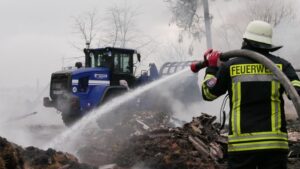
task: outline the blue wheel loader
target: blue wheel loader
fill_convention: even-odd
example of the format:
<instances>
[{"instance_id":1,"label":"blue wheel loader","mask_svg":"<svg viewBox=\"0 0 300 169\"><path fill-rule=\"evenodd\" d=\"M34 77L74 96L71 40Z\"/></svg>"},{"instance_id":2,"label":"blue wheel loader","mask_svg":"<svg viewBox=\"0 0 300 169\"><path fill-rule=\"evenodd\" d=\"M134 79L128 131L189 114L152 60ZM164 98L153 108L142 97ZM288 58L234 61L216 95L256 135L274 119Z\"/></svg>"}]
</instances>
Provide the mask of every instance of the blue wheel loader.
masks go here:
<instances>
[{"instance_id":1,"label":"blue wheel loader","mask_svg":"<svg viewBox=\"0 0 300 169\"><path fill-rule=\"evenodd\" d=\"M85 55L85 65L83 66L81 62L77 62L74 69L64 70L52 73L50 85L50 97L44 97L43 101L44 107L53 107L61 113L63 122L68 126L72 125L75 122L93 109L103 104L111 99L128 91L128 88L133 89L138 86L143 85L162 77L176 72L190 65L191 62L175 62L165 63L159 72L155 64L149 64L149 70L142 72L140 76L136 77L135 75L136 65L141 59L141 55L136 50L110 47L92 49L87 48L83 50ZM185 90L185 88L198 88L197 84L197 80L195 76L193 76L190 83L186 82L183 85L182 89L174 89L174 92ZM190 96L195 95L200 98L200 92L193 91L185 94ZM184 98L184 100L188 100L188 98Z\"/></svg>"}]
</instances>

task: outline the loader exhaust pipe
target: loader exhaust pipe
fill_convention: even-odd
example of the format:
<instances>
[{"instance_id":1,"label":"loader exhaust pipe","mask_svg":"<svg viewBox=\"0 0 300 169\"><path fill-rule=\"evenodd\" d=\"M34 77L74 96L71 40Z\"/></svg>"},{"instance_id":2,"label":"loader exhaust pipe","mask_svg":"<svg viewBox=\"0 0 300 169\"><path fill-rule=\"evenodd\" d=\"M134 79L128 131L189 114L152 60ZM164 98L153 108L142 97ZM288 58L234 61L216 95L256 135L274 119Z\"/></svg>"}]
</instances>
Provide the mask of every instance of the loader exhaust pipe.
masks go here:
<instances>
[{"instance_id":1,"label":"loader exhaust pipe","mask_svg":"<svg viewBox=\"0 0 300 169\"><path fill-rule=\"evenodd\" d=\"M272 72L273 72L283 86L285 90L291 99L293 103L298 115L298 119L300 120L300 98L296 90L284 73L280 70L278 68L273 62L263 55L259 54L259 53L248 50L232 50L234 51L230 51L223 53L222 54L220 60L223 61L225 61L231 58L238 57L243 57L252 59L262 64L266 67Z\"/></svg>"}]
</instances>

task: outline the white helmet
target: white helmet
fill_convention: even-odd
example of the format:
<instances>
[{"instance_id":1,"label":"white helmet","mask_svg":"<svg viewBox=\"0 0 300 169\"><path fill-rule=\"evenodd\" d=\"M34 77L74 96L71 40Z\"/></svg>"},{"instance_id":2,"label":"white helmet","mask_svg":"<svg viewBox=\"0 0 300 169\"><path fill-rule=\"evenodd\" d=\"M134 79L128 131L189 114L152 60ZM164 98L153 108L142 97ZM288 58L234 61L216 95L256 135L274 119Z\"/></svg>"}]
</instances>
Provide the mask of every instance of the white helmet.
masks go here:
<instances>
[{"instance_id":1,"label":"white helmet","mask_svg":"<svg viewBox=\"0 0 300 169\"><path fill-rule=\"evenodd\" d=\"M249 23L243 36L243 38L254 41L267 44L272 45L272 27L269 23L262 21L256 20Z\"/></svg>"},{"instance_id":2,"label":"white helmet","mask_svg":"<svg viewBox=\"0 0 300 169\"><path fill-rule=\"evenodd\" d=\"M273 26L268 23L263 21L257 20L255 20L249 23L243 36L244 40L249 40L253 42L258 42L259 44L259 48L267 49L271 51L274 51L282 47L283 46L273 46L272 41L272 31L273 33L272 27ZM254 45L257 47L257 44Z\"/></svg>"}]
</instances>

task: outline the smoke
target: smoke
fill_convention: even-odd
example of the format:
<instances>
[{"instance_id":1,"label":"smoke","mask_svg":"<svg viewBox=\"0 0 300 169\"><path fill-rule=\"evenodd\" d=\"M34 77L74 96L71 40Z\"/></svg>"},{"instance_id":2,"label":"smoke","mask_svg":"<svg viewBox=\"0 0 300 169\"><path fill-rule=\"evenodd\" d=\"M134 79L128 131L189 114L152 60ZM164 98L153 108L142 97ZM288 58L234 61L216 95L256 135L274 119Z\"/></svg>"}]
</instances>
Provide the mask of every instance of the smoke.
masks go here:
<instances>
[{"instance_id":1,"label":"smoke","mask_svg":"<svg viewBox=\"0 0 300 169\"><path fill-rule=\"evenodd\" d=\"M300 38L299 23L299 17L300 13L298 9L300 6L300 1L296 0L252 0L248 1L242 0L219 0L217 1L210 1L210 12L212 17L212 21L211 25L212 33L213 48L222 52L241 48L242 41L242 37L248 23L253 20L257 19L266 20L274 25L273 34L273 45L282 45L285 47L273 53L291 62L294 68L300 69L300 59L298 59L300 50L298 46L298 42ZM181 45L169 45L168 47L164 47L165 51L161 51L161 53L166 53L163 61L186 60L201 59L201 56L206 49L205 39L203 37L199 43L195 43L192 38L185 37L185 42L184 40ZM191 103L187 106L183 103L177 100L176 97L172 96L172 91L169 91L169 98L173 103L173 110L180 119L190 120L194 113L206 112L218 115L223 97L221 97L215 101L211 102L202 101L197 103ZM194 43L194 53L192 57L188 57L189 43ZM201 72L199 74L199 86L205 73ZM228 103L226 110L228 113ZM171 50L173 48L176 50Z\"/></svg>"},{"instance_id":2,"label":"smoke","mask_svg":"<svg viewBox=\"0 0 300 169\"><path fill-rule=\"evenodd\" d=\"M299 29L296 28L299 27L299 21L296 22L298 23L290 23L284 22L279 25L278 26L275 30L274 32L276 36L275 35L274 43L277 45L281 45L284 47L275 53L291 62L294 67L298 69L300 68L300 62L299 57L300 49L298 45L298 42L300 38L300 33Z\"/></svg>"},{"instance_id":3,"label":"smoke","mask_svg":"<svg viewBox=\"0 0 300 169\"><path fill-rule=\"evenodd\" d=\"M241 48L242 41L242 37L248 23L255 19L269 20L275 26L273 36L274 44L283 45L285 47L275 53L285 58L290 61L294 62L298 52L297 43L299 36L299 32L296 27L299 27L299 10L297 10L300 6L300 1L294 0L251 0L247 1L243 0L220 0L216 1L209 1L209 5L211 17L212 18L211 23L213 48L220 51L227 51ZM203 35L200 41L191 38L191 35L185 34L184 37L178 38L179 35L183 36L175 25L170 25L170 31L165 31L173 34L172 38L165 36L169 34L164 34L165 38L167 42L159 41L157 46L152 54L148 59L152 59L152 62L162 64L168 61L197 60L202 58L202 55L207 48L205 41L205 32L202 32ZM199 7L197 12L202 16L202 7ZM179 40L183 38L184 42ZM186 1L187 5L190 2Z\"/></svg>"},{"instance_id":4,"label":"smoke","mask_svg":"<svg viewBox=\"0 0 300 169\"><path fill-rule=\"evenodd\" d=\"M202 70L197 74L195 74L190 71L185 74L178 79L168 82L158 88L150 90L152 94L159 98L159 97L166 98L164 104L168 104L168 111L171 111L173 113L173 117L181 121L187 122L191 121L193 117L199 116L201 113L205 113L219 117L219 113L222 101L224 97L221 96L220 98L214 101L208 102L210 101L204 101L202 97L201 90L201 85L204 78L204 70Z\"/></svg>"},{"instance_id":5,"label":"smoke","mask_svg":"<svg viewBox=\"0 0 300 169\"><path fill-rule=\"evenodd\" d=\"M228 1L215 1L215 3L211 3L211 11L213 18L212 24L213 44L214 48L222 51L226 51L241 48L242 36L248 23L255 19L259 19L266 20L274 25L273 36L273 43L276 45L284 45L282 49L275 53L294 63L295 67L300 63L297 57L299 52L298 41L300 37L299 24L299 10L297 10L300 6L300 2L296 0L288 0L284 1L278 0L253 0L249 1L237 0L232 0Z\"/></svg>"},{"instance_id":6,"label":"smoke","mask_svg":"<svg viewBox=\"0 0 300 169\"><path fill-rule=\"evenodd\" d=\"M195 116L199 116L203 112L213 115L217 115L219 111L219 108L215 106L215 101L209 104L203 103L198 80L198 77L189 70L184 71L151 83L129 92L126 94L110 101L88 115L84 117L68 130L51 141L45 148L52 147L62 150L75 153L89 141L89 135L100 130L105 130L110 129L124 121L128 121L143 112L157 112L171 116L180 121L190 121ZM119 133L120 137L128 138L128 135L123 136L123 133ZM62 144L68 141L68 145ZM202 81L202 72L200 76Z\"/></svg>"},{"instance_id":7,"label":"smoke","mask_svg":"<svg viewBox=\"0 0 300 169\"><path fill-rule=\"evenodd\" d=\"M35 88L27 87L20 88L6 88L0 90L1 95L0 100L0 111L1 115L0 130L0 135L4 137L13 142L23 146L35 146L40 147L48 140L55 136L59 132L64 129L61 120L57 118L57 114L52 110L43 108L41 103L42 99L40 96L45 91L41 91Z\"/></svg>"}]
</instances>

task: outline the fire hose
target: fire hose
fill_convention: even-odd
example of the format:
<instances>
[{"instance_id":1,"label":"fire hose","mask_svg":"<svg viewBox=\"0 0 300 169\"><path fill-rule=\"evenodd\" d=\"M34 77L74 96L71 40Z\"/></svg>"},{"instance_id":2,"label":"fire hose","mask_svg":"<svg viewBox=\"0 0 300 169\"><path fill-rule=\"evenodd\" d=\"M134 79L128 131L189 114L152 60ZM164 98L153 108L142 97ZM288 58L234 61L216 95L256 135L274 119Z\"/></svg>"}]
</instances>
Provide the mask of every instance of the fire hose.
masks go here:
<instances>
[{"instance_id":1,"label":"fire hose","mask_svg":"<svg viewBox=\"0 0 300 169\"><path fill-rule=\"evenodd\" d=\"M284 73L276 66L273 62L263 55L249 50L232 50L234 51L229 51L222 54L220 58L221 61L225 61L231 58L238 57L240 57L249 58L258 62L262 64L267 68L273 73L284 88L286 92L292 101L295 108L299 118L300 116L300 98L296 90ZM199 62L193 65L199 70L206 67L206 60Z\"/></svg>"}]
</instances>

